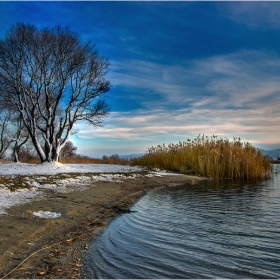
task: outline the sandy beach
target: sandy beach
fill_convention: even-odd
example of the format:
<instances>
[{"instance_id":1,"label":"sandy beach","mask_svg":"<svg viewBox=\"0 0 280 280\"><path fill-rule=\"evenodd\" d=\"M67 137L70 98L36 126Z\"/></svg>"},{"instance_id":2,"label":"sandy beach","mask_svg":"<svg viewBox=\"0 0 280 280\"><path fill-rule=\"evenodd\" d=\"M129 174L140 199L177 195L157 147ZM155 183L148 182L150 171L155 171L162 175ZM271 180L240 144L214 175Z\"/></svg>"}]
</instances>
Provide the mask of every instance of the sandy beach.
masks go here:
<instances>
[{"instance_id":1,"label":"sandy beach","mask_svg":"<svg viewBox=\"0 0 280 280\"><path fill-rule=\"evenodd\" d=\"M138 199L151 189L160 187L186 183L195 184L201 178L177 174L152 173L141 171L136 171L129 173L120 173L105 177L109 180L99 180L79 182L79 188L56 191L52 188L41 189L41 195L21 204L11 206L5 210L5 214L0 215L0 266L0 278L84 278L80 273L83 262L83 257L87 252L91 240L97 236L112 219L118 215L126 213L128 208ZM59 215L48 218L37 217L35 213L55 213ZM26 181L31 177L21 174ZM100 178L99 174L90 175L95 178ZM33 175L32 180L37 179ZM58 180L56 176L52 179ZM83 176L88 175L84 172ZM68 176L76 176L68 174Z\"/></svg>"}]
</instances>

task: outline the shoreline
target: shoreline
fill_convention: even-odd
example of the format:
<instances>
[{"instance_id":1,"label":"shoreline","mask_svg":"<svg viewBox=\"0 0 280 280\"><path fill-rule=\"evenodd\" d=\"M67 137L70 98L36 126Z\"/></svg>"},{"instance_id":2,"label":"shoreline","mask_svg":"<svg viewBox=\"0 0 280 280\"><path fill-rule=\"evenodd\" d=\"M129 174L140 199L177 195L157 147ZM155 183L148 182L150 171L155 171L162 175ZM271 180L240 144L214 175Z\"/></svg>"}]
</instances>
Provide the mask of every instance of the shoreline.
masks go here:
<instances>
[{"instance_id":1,"label":"shoreline","mask_svg":"<svg viewBox=\"0 0 280 280\"><path fill-rule=\"evenodd\" d=\"M68 193L57 193L49 191L48 196L40 200L35 200L20 206L14 206L7 210L7 215L0 215L0 252L4 252L0 258L0 279L31 278L43 279L56 278L82 278L81 271L83 264L83 259L87 252L89 245L115 217L124 212L149 191L155 188L172 186L182 184L195 184L204 178L179 174L171 175L167 174L160 177L149 177L145 176L114 182L97 182L91 185L87 184L85 188ZM55 219L43 219L32 216L32 211L41 209L61 212L62 216Z\"/></svg>"}]
</instances>

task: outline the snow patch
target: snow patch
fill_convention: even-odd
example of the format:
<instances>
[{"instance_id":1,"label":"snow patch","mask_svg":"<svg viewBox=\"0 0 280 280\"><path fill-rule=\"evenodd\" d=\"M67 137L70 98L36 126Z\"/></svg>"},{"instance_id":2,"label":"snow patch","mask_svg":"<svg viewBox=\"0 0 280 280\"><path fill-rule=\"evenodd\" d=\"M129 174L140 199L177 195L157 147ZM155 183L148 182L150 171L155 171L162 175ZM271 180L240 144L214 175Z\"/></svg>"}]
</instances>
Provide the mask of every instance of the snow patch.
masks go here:
<instances>
[{"instance_id":1,"label":"snow patch","mask_svg":"<svg viewBox=\"0 0 280 280\"><path fill-rule=\"evenodd\" d=\"M2 214L6 214L5 209L15 205L18 205L32 201L37 196L41 195L41 192L33 188L29 190L27 189L20 189L13 192L12 192L6 187L1 187L0 190L0 198L1 196L0 205L0 215Z\"/></svg>"},{"instance_id":2,"label":"snow patch","mask_svg":"<svg viewBox=\"0 0 280 280\"><path fill-rule=\"evenodd\" d=\"M46 211L36 211L38 212L33 212L33 215L40 218L59 218L61 215L61 213Z\"/></svg>"}]
</instances>

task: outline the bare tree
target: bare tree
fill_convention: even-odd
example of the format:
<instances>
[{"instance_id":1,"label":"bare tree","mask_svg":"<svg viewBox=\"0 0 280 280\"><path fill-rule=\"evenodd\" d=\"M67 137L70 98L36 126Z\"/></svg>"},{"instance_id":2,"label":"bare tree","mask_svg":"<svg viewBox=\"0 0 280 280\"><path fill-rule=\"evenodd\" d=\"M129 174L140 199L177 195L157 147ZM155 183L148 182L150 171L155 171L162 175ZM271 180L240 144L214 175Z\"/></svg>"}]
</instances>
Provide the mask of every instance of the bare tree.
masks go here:
<instances>
[{"instance_id":1,"label":"bare tree","mask_svg":"<svg viewBox=\"0 0 280 280\"><path fill-rule=\"evenodd\" d=\"M83 43L77 35L68 28L61 27L38 29L32 25L19 23L11 27L4 39L0 40L0 101L8 107L12 107L17 109L28 132L41 161L58 161L60 151L68 140L77 122L84 121L94 126L102 126L103 119L109 112L109 108L103 97L110 88L110 82L105 78L109 64L108 60L99 56L95 46L91 42ZM43 138L44 142L42 147L38 134Z\"/></svg>"},{"instance_id":2,"label":"bare tree","mask_svg":"<svg viewBox=\"0 0 280 280\"><path fill-rule=\"evenodd\" d=\"M119 160L120 158L118 154L112 154L110 157L111 160Z\"/></svg>"},{"instance_id":3,"label":"bare tree","mask_svg":"<svg viewBox=\"0 0 280 280\"><path fill-rule=\"evenodd\" d=\"M76 155L77 147L75 147L73 143L71 141L67 141L64 147L61 150L61 154L60 152L61 157L72 157Z\"/></svg>"},{"instance_id":4,"label":"bare tree","mask_svg":"<svg viewBox=\"0 0 280 280\"><path fill-rule=\"evenodd\" d=\"M2 109L0 116L0 160L4 157L6 152L9 148L12 149L15 162L19 162L19 158L18 153L20 148L28 141L29 137L26 127L25 127L19 114L10 110L4 109L0 105L0 110Z\"/></svg>"},{"instance_id":5,"label":"bare tree","mask_svg":"<svg viewBox=\"0 0 280 280\"><path fill-rule=\"evenodd\" d=\"M30 137L26 127L25 126L21 117L20 114L16 113L13 116L12 120L13 128L13 139L12 148L13 152L14 162L20 162L19 152L22 146L26 144Z\"/></svg>"},{"instance_id":6,"label":"bare tree","mask_svg":"<svg viewBox=\"0 0 280 280\"><path fill-rule=\"evenodd\" d=\"M31 160L31 159L36 157L36 152L31 146L30 148L27 141L27 144L24 145L20 147L18 154L19 158L22 159L24 158L25 159L29 161Z\"/></svg>"},{"instance_id":7,"label":"bare tree","mask_svg":"<svg viewBox=\"0 0 280 280\"><path fill-rule=\"evenodd\" d=\"M0 117L0 159L3 159L5 155L6 152L10 146L12 142L12 141L9 136L9 128L11 117L11 113L7 110L5 110L1 112Z\"/></svg>"}]
</instances>

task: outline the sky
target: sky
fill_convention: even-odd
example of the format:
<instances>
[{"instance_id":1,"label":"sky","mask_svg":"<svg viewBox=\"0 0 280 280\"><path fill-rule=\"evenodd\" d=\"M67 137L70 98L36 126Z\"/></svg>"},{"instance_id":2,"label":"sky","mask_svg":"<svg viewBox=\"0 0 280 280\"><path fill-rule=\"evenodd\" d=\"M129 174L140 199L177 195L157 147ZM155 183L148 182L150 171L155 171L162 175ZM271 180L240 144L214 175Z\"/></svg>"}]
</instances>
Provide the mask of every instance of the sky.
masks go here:
<instances>
[{"instance_id":1,"label":"sky","mask_svg":"<svg viewBox=\"0 0 280 280\"><path fill-rule=\"evenodd\" d=\"M93 2L89 1L53 2L0 2L0 37L3 38L11 25L17 22L31 23L39 27L51 27L57 25L68 26L80 35L81 40L95 42L100 55L109 59L110 65L107 77L113 85L106 98L111 107L111 114L105 119L103 127L93 127L83 123L77 124L78 134L71 136L71 140L78 149L78 153L94 157L114 154L125 155L146 152L149 147L161 144L175 143L195 138L199 135L215 135L233 140L233 135L251 143L258 148L269 150L280 148L280 2L190 2L186 1L174 2L161 1L153 2L145 1Z\"/></svg>"}]
</instances>

